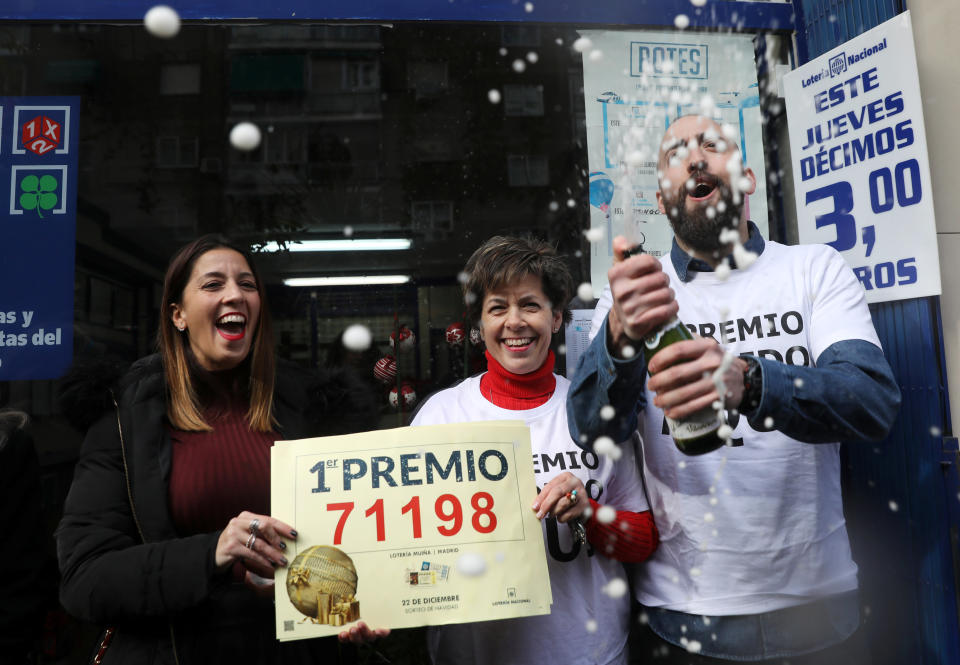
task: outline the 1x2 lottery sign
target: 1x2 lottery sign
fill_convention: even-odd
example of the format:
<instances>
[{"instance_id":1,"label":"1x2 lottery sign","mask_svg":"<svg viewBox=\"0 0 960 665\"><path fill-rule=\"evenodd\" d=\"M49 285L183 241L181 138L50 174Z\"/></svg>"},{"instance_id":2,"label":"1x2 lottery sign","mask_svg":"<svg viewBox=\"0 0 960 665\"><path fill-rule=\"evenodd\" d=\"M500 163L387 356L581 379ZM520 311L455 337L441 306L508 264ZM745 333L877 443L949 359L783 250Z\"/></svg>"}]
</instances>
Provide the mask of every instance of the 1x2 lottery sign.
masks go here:
<instances>
[{"instance_id":1,"label":"1x2 lottery sign","mask_svg":"<svg viewBox=\"0 0 960 665\"><path fill-rule=\"evenodd\" d=\"M276 575L277 637L283 640L329 635L357 619L378 627L397 628L527 616L550 612L550 591L541 527L529 505L536 492L528 429L522 422L509 421L403 428L346 436L277 443L272 450L272 515L295 526L299 535L288 554L291 564ZM484 562L485 573L478 577L465 576L456 565L462 556Z\"/></svg>"},{"instance_id":2,"label":"1x2 lottery sign","mask_svg":"<svg viewBox=\"0 0 960 665\"><path fill-rule=\"evenodd\" d=\"M4 246L12 250L5 253L0 269L0 380L52 379L61 376L72 362L74 313L73 309L79 101L78 97L0 97L0 232Z\"/></svg>"}]
</instances>

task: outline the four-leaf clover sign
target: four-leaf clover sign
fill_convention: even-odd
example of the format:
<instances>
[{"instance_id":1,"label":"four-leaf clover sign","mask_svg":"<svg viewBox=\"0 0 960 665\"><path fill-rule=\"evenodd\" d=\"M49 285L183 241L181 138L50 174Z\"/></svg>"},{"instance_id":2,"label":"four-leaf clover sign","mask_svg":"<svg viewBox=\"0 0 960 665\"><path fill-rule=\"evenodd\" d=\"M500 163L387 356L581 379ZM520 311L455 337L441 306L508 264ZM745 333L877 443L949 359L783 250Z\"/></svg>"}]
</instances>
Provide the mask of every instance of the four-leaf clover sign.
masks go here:
<instances>
[{"instance_id":1,"label":"four-leaf clover sign","mask_svg":"<svg viewBox=\"0 0 960 665\"><path fill-rule=\"evenodd\" d=\"M36 210L40 218L43 218L42 210L51 210L58 204L58 198L56 192L58 185L57 179L51 175L45 175L38 177L34 175L28 175L20 181L20 188L23 192L19 200L21 207L25 210Z\"/></svg>"}]
</instances>

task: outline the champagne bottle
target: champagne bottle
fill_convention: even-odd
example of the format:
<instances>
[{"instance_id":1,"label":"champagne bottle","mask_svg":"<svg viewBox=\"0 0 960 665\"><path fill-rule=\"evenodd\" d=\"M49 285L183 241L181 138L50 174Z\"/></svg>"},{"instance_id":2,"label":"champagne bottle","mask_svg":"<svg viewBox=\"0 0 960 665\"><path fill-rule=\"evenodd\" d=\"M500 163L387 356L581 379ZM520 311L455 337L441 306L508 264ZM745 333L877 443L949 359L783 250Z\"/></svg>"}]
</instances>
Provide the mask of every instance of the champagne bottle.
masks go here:
<instances>
[{"instance_id":1,"label":"champagne bottle","mask_svg":"<svg viewBox=\"0 0 960 665\"><path fill-rule=\"evenodd\" d=\"M711 452L724 445L726 441L718 435L719 428L725 424L722 412L709 406L682 419L676 420L665 416L669 430L677 448L686 455L699 455ZM693 335L679 319L675 318L658 331L646 337L644 341L647 351L648 360L660 350L676 342L693 339Z\"/></svg>"}]
</instances>

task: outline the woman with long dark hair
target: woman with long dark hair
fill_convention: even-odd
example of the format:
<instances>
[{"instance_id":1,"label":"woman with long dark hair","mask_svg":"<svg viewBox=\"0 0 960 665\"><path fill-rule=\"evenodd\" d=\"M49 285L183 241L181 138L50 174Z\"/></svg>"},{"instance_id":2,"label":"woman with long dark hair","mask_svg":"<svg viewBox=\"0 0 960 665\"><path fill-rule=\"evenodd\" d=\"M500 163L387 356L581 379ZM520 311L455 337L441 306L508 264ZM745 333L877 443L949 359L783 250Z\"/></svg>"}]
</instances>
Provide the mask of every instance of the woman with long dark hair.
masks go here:
<instances>
[{"instance_id":1,"label":"woman with long dark hair","mask_svg":"<svg viewBox=\"0 0 960 665\"><path fill-rule=\"evenodd\" d=\"M181 248L171 260L164 281L157 354L138 361L109 393L107 412L94 423L86 436L57 536L62 581L61 599L68 612L109 627L99 648L104 663L349 663L353 650L328 639L279 644L275 637L272 571L287 564L286 544L297 536L294 526L269 517L269 453L274 442L359 429L369 414L363 389L340 376L321 379L303 369L275 363L272 328L263 282L248 251L216 236L205 236ZM69 383L66 393L90 402L81 383ZM352 633L353 641L381 634L360 626Z\"/></svg>"}]
</instances>

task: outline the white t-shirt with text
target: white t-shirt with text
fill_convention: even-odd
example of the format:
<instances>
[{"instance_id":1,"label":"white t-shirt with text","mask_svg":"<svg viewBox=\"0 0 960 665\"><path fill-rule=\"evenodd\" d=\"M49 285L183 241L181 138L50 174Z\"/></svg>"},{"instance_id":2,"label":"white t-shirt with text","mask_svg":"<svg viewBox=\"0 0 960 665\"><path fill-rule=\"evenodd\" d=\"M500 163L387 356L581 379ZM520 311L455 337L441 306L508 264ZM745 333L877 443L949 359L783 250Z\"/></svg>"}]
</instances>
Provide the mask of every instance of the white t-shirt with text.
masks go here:
<instances>
[{"instance_id":1,"label":"white t-shirt with text","mask_svg":"<svg viewBox=\"0 0 960 665\"><path fill-rule=\"evenodd\" d=\"M542 662L587 665L626 664L629 617L629 593L613 599L603 589L613 579L626 580L624 565L576 542L569 527L550 518L542 521L553 600L550 615L430 627L427 642L435 665L525 665ZM620 510L645 511L647 507L631 441L621 445L623 456L617 463L578 448L569 435L565 405L570 382L557 375L555 393L540 407L521 411L499 408L480 395L480 376L474 376L431 397L420 409L411 425L426 425L487 420L523 420L530 428L534 467L538 489L565 470L581 479L590 497ZM595 622L596 629L590 633L587 622Z\"/></svg>"},{"instance_id":2,"label":"white t-shirt with text","mask_svg":"<svg viewBox=\"0 0 960 665\"><path fill-rule=\"evenodd\" d=\"M807 602L811 598L839 593L857 588L857 567L851 556L841 501L839 443L813 444L800 442L776 431L757 432L741 417L729 418L735 444L695 458L680 453L665 430L663 412L653 405L653 393L646 389L646 409L640 416L644 479L660 536L660 545L646 565L638 568L634 586L638 600L645 605L704 615L755 614ZM817 357L831 344L853 338L879 345L862 289L839 253L824 245L786 246L767 241L764 251L750 267L731 271L726 281L713 272L695 272L692 281L680 282L669 255L660 259L679 303L679 319L702 336L711 336L734 355L747 353L795 365L813 366ZM598 330L613 301L607 286L595 311L593 330Z\"/></svg>"}]
</instances>

